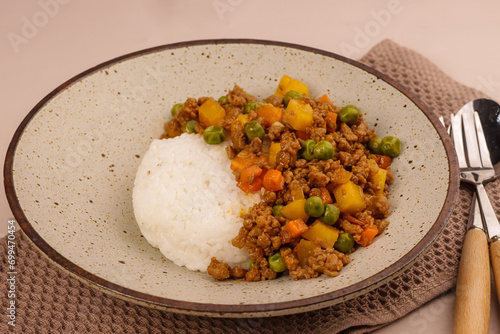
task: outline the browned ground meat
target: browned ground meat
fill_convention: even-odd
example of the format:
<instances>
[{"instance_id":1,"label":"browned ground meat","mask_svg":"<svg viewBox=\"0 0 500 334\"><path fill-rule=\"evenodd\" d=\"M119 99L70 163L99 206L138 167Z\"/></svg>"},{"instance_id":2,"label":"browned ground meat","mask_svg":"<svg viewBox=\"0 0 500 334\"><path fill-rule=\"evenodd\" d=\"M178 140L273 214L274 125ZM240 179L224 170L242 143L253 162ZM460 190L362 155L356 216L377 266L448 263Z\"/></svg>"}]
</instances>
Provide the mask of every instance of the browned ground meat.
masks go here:
<instances>
[{"instance_id":1,"label":"browned ground meat","mask_svg":"<svg viewBox=\"0 0 500 334\"><path fill-rule=\"evenodd\" d=\"M209 274L218 280L224 280L230 277L230 273L231 269L229 265L226 263L222 263L218 261L215 257L213 257L207 269L208 274Z\"/></svg>"},{"instance_id":2,"label":"browned ground meat","mask_svg":"<svg viewBox=\"0 0 500 334\"><path fill-rule=\"evenodd\" d=\"M228 158L233 159L241 154L262 159L252 163L264 170L275 169L283 175L284 189L275 191L261 189L262 201L250 208L242 217L243 222L238 235L231 241L235 247L247 249L252 261L250 270L237 266L233 268L213 257L207 271L217 280L233 278L255 281L274 279L280 275L270 268L269 257L279 252L289 276L296 280L316 277L321 274L337 276L342 268L350 262L349 254L355 251L356 247L344 253L330 246L326 247L320 243L312 244L307 257L299 252L302 236L291 237L285 226L291 219L273 215L273 206L286 205L294 201L294 197L301 193L304 198L317 196L323 199L325 192L331 197L331 204L335 201L333 190L346 182L346 174L350 181L361 188L366 207L353 213L343 212L335 225L339 233L349 233L357 243L366 247L370 242L363 241L365 228L380 233L390 224L385 219L389 216L388 187L394 180L390 167L386 167L387 173L385 183L378 182L376 175L380 168L376 155L371 153L366 147L368 142L378 134L364 122L362 113L355 124L349 125L329 116L339 112L340 108L331 103L303 96L299 99L312 107L312 124L303 131L295 131L290 123L277 121L268 126L264 116L256 110L243 113L245 104L258 99L236 86L226 94L227 102L222 104L226 115L221 124L232 144L227 148ZM198 120L198 109L209 97L187 98L183 106L165 126L164 138L174 137L182 133L182 125L189 120ZM331 159L306 161L300 154L304 136L317 142L326 141L331 143L336 152ZM244 131L244 124L249 121L258 121L265 129L265 136L248 141ZM260 102L285 109L283 97L272 95ZM277 143L281 146L273 165L268 159L272 145ZM196 132L203 133L205 127L198 123L195 128ZM239 181L242 174L240 170L234 170L235 180ZM312 218L304 222L309 226L315 221L320 221Z\"/></svg>"}]
</instances>

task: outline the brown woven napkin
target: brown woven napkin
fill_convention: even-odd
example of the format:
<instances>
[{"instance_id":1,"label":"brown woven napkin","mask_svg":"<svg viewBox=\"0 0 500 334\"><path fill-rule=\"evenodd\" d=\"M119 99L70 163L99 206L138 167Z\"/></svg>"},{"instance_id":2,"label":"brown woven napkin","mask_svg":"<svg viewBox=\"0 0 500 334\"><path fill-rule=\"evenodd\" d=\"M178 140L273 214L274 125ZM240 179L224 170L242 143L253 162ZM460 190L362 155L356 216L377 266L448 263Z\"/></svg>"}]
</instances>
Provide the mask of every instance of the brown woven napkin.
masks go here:
<instances>
[{"instance_id":1,"label":"brown woven napkin","mask_svg":"<svg viewBox=\"0 0 500 334\"><path fill-rule=\"evenodd\" d=\"M20 333L227 333L365 333L390 323L454 287L462 243L470 205L471 193L467 188L461 188L456 207L450 220L439 238L423 257L397 278L367 294L343 303L316 311L294 315L259 319L225 319L190 316L160 311L137 305L109 296L74 279L50 262L35 249L23 233L16 232L17 273L16 292L16 328L7 324L6 310L8 306L7 289L2 292L0 332L5 333L11 330ZM437 115L447 115L456 111L469 100L484 96L479 92L459 84L448 77L434 65L419 54L386 40L377 45L360 60L393 78L418 96L433 109ZM6 288L7 262L7 241L4 237L0 242L1 286ZM500 179L487 186L496 211L500 211Z\"/></svg>"}]
</instances>

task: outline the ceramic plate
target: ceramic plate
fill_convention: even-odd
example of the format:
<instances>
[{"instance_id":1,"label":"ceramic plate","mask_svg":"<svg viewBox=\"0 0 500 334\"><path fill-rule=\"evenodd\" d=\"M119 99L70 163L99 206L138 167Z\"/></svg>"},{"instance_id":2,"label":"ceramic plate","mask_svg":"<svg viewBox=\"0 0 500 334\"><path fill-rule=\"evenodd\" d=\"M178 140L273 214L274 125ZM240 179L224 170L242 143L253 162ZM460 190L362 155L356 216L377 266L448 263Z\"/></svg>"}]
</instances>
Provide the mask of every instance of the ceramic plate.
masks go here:
<instances>
[{"instance_id":1,"label":"ceramic plate","mask_svg":"<svg viewBox=\"0 0 500 334\"><path fill-rule=\"evenodd\" d=\"M361 64L331 53L306 47L276 42L247 40L213 40L180 43L141 51L106 62L75 77L57 88L34 107L19 127L9 147L5 164L5 186L10 206L20 226L35 245L55 263L88 284L119 297L156 308L190 314L231 317L273 316L308 311L339 303L373 289L399 274L428 248L439 234L451 213L458 187L457 165L450 141L439 121L428 108L383 75ZM192 272L167 260L142 237L133 215L131 196L136 170L151 141L160 136L173 104L191 97L223 95L236 84L260 98L265 98L274 92L280 78L284 73L307 84L313 97L326 93L339 106L354 104L365 114L365 119L378 133L395 135L403 141L403 152L391 165L395 177L390 196L391 207L390 226L370 247L357 250L351 257L351 263L334 278L323 275L316 279L296 281L286 277L264 282L216 281L206 273Z\"/></svg>"}]
</instances>

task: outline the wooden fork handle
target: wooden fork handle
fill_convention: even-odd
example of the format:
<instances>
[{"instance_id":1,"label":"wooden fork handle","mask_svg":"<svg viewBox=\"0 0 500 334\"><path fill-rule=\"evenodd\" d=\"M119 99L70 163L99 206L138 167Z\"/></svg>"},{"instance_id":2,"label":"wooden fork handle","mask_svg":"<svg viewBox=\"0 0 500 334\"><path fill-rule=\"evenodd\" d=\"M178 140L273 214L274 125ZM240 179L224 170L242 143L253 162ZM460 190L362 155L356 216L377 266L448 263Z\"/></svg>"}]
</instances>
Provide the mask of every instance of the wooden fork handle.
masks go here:
<instances>
[{"instance_id":1,"label":"wooden fork handle","mask_svg":"<svg viewBox=\"0 0 500 334\"><path fill-rule=\"evenodd\" d=\"M454 334L469 333L488 333L489 326L491 290L490 281L490 262L488 248L488 241L486 235L482 230L476 229L470 229L467 233L465 238L460 261L459 268L456 291L456 297L454 315Z\"/></svg>"},{"instance_id":2,"label":"wooden fork handle","mask_svg":"<svg viewBox=\"0 0 500 334\"><path fill-rule=\"evenodd\" d=\"M497 296L500 303L500 240L495 240L497 241L493 241L490 245L491 264L491 268L492 267L495 280L495 284L497 292Z\"/></svg>"}]
</instances>

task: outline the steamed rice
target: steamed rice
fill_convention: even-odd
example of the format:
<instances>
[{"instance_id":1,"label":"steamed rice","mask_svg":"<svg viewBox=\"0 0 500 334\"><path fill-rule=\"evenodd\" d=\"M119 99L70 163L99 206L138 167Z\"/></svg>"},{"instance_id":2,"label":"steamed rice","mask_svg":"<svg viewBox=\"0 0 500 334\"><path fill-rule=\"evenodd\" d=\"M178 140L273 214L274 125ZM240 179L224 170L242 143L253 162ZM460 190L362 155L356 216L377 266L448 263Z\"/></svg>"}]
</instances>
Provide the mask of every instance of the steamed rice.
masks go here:
<instances>
[{"instance_id":1,"label":"steamed rice","mask_svg":"<svg viewBox=\"0 0 500 334\"><path fill-rule=\"evenodd\" d=\"M260 196L256 194L250 195L244 193L237 187L230 169L230 163L225 150L228 143L217 145L207 145L201 135L183 134L178 137L153 141L143 158L137 172L133 192L133 206L136 220L143 235L152 246L159 248L163 255L178 265L185 266L191 270L206 271L212 257L233 265L248 262L249 255L246 249L238 249L231 244L231 240L237 235L241 225L240 214L260 200Z\"/></svg>"}]
</instances>

